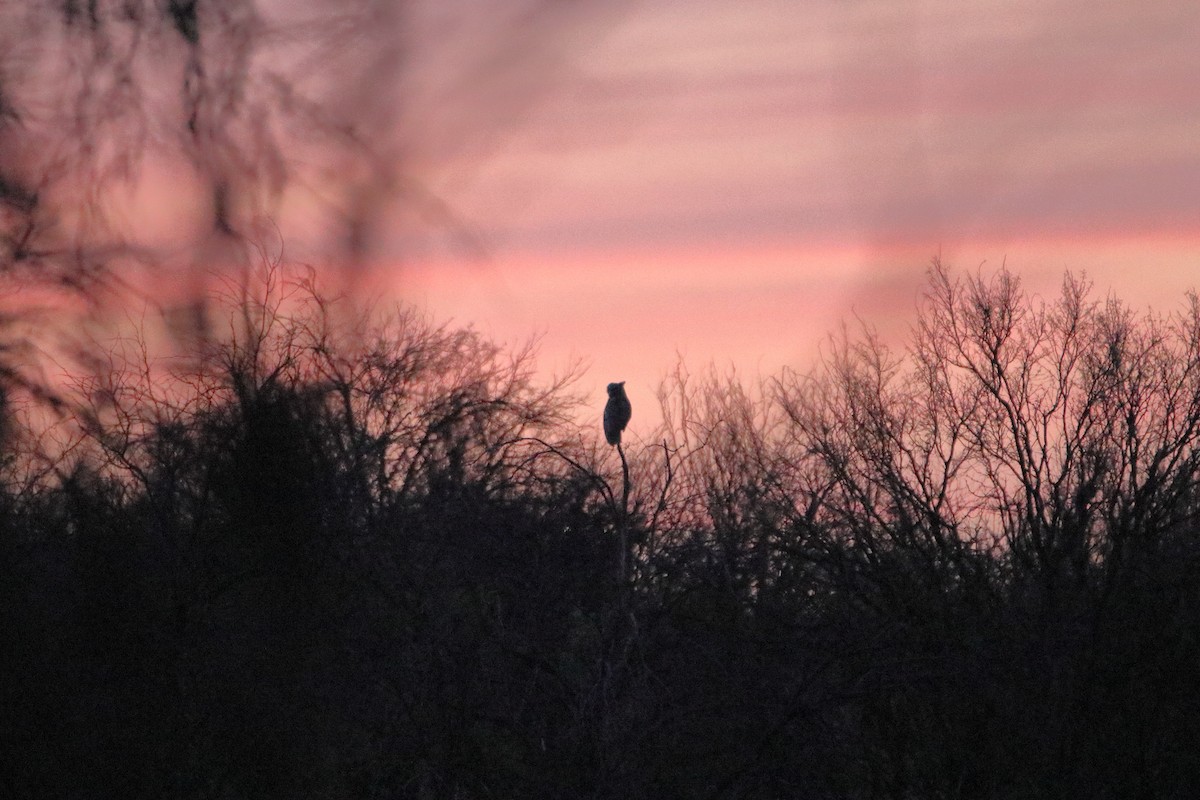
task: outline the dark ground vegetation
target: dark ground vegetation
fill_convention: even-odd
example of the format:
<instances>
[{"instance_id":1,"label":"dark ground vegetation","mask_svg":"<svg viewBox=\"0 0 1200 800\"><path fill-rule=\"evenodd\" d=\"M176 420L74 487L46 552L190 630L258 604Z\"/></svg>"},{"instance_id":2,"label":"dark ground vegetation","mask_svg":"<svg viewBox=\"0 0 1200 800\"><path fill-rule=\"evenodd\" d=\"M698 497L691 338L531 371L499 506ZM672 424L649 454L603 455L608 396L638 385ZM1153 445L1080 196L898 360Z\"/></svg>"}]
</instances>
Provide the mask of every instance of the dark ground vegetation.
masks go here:
<instances>
[{"instance_id":1,"label":"dark ground vegetation","mask_svg":"<svg viewBox=\"0 0 1200 800\"><path fill-rule=\"evenodd\" d=\"M1172 316L1135 315L1116 301L1095 302L1076 279L1049 303L1025 296L1010 273L961 279L934 265L908 350L892 354L868 334L835 340L813 374L783 374L752 395L730 379L676 375L663 388L664 428L627 442L633 492L623 509L620 462L592 425L580 426L569 384L536 381L530 357L403 312L379 324L278 279L227 306L226 335L196 341L188 359L158 364L145 358L136 337L115 343L100 368L79 379L53 448L22 426L16 389L10 397L0 499L0 794L6 797L621 798L928 798L1193 797L1200 788L1200 536L1200 305L1193 296Z\"/></svg>"},{"instance_id":2,"label":"dark ground vegetation","mask_svg":"<svg viewBox=\"0 0 1200 800\"><path fill-rule=\"evenodd\" d=\"M1094 297L1074 278L1048 303L1026 296L1008 272L959 279L935 265L907 349L889 351L868 333L835 339L812 374L784 373L751 390L722 375L678 372L663 385L661 431L635 419L625 444L629 472L600 438L599 409L580 410L567 382L537 380L531 357L404 311L386 321L362 315L274 272L250 294L192 300L197 324L176 325L178 357L160 361L136 330L81 352L69 392L38 368L18 290L53 292L100 310L118 308L116 277L177 274L111 205L153 164L177 167L208 211L162 226L186 231L167 250L205 268L268 237L285 194L315 185L313 238L327 240L329 263L364 264L384 252L399 209L454 226L405 155L426 137L456 141L409 102L413 3L361 0L261 3L250 0L0 2L0 581L0 798L645 798L1192 798L1200 795L1200 304L1194 296L1154 317ZM426 101L434 116L467 119L466 150L526 102L533 76L556 75L568 28L592 38L593 3L457 3L457 22L477 25L461 79Z\"/></svg>"}]
</instances>

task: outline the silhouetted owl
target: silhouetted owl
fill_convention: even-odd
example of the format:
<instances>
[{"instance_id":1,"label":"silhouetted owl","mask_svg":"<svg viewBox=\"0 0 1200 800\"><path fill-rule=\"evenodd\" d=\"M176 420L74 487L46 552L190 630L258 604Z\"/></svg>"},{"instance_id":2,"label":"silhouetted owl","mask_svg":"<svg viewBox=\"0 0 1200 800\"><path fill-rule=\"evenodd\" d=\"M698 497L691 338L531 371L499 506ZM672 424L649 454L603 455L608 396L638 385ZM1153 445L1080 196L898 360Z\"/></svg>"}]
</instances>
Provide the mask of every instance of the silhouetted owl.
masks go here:
<instances>
[{"instance_id":1,"label":"silhouetted owl","mask_svg":"<svg viewBox=\"0 0 1200 800\"><path fill-rule=\"evenodd\" d=\"M603 416L603 426L606 439L610 445L618 445L621 441L621 435L631 417L631 405L624 389L624 381L607 384L608 399Z\"/></svg>"}]
</instances>

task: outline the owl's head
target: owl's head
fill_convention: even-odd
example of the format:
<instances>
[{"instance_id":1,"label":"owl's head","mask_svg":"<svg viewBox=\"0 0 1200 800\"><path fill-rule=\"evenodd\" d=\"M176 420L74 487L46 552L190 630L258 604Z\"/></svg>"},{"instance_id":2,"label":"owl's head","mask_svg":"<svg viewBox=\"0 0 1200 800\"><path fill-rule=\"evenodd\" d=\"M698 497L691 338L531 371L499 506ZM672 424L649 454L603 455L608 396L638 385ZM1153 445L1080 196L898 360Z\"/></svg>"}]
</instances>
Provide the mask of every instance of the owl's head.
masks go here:
<instances>
[{"instance_id":1,"label":"owl's head","mask_svg":"<svg viewBox=\"0 0 1200 800\"><path fill-rule=\"evenodd\" d=\"M609 397L620 397L624 392L623 388L625 381L615 382L607 384L607 392Z\"/></svg>"}]
</instances>

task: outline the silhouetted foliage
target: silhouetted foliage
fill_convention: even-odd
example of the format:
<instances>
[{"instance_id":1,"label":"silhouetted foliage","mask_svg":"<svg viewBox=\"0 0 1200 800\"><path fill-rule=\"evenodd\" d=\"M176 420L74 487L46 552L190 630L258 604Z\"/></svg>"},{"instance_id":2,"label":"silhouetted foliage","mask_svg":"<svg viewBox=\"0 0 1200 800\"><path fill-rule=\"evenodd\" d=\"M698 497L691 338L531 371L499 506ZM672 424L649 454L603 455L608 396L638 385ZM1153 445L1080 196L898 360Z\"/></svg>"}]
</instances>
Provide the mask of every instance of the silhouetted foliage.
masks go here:
<instances>
[{"instance_id":1,"label":"silhouetted foliage","mask_svg":"<svg viewBox=\"0 0 1200 800\"><path fill-rule=\"evenodd\" d=\"M529 348L508 353L469 331L436 326L410 312L374 316L323 296L310 279L285 280L277 268L218 303L221 337L194 340L190 359L154 362L137 332L111 346L107 366L79 379L75 434L55 421L56 449L27 445L39 432L11 417L0 497L0 621L10 645L0 650L0 699L11 734L0 745L0 788L6 796L546 798L1191 797L1200 783L1196 718L1200 708L1200 546L1196 534L1200 447L1200 305L1193 296L1177 314L1136 316L1116 301L1096 302L1076 277L1049 303L1026 296L1011 273L959 278L935 264L907 351L896 354L871 335L836 338L812 374L785 373L751 392L733 378L677 372L662 388L664 427L642 442L629 436L632 506L619 504L622 469L596 430L580 430L569 380L537 382Z\"/></svg>"},{"instance_id":2,"label":"silhouetted foliage","mask_svg":"<svg viewBox=\"0 0 1200 800\"><path fill-rule=\"evenodd\" d=\"M78 290L112 279L111 268L131 262L159 263L166 255L148 232L128 223L130 192L164 190L199 200L204 209L197 221L186 208L174 208L171 248L210 256L203 268L223 267L199 238L256 241L267 217L279 217L285 194L299 192L312 206L305 233L340 243L327 252L365 258L376 246L380 218L396 215L397 201L444 224L454 217L421 183L419 157L482 134L490 115L496 127L544 80L544 64L569 48L575 22L596 22L604 11L533 0L514 0L501 9L472 4L327 0L269 3L258 0L65 0L0 5L0 277L18 271L25 277ZM457 58L430 75L431 53L445 49ZM437 134L438 148L425 139Z\"/></svg>"},{"instance_id":3,"label":"silhouetted foliage","mask_svg":"<svg viewBox=\"0 0 1200 800\"><path fill-rule=\"evenodd\" d=\"M319 263L326 278L341 277L348 285L380 261L392 268L414 247L448 247L478 257L482 246L440 192L442 166L453 161L456 171L492 137L502 135L520 110L562 71L552 68L573 55L583 35L594 41L594 25L623 5L514 0L501 4L416 0L38 0L0 3L0 392L16 389L54 397L57 388L36 371L44 361L12 352L31 341L63 363L77 356L72 338L82 323L103 327L142 299L177 305L172 333L184 337L203 332L211 276L250 272L262 242L288 241L292 263ZM54 313L38 317L34 309L44 303ZM95 353L89 352L73 366L80 370Z\"/></svg>"}]
</instances>

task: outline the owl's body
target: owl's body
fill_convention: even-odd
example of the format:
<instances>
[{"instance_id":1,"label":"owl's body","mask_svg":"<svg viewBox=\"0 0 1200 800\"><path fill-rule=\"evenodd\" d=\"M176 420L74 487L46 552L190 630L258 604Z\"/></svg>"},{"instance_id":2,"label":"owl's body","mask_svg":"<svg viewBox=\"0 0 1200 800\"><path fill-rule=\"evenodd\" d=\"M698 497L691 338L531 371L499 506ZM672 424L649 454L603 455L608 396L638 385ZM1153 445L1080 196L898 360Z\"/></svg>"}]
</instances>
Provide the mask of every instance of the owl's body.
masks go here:
<instances>
[{"instance_id":1,"label":"owl's body","mask_svg":"<svg viewBox=\"0 0 1200 800\"><path fill-rule=\"evenodd\" d=\"M619 445L621 441L621 435L631 417L631 405L624 389L624 381L607 384L608 399L603 416L603 426L606 439L610 445Z\"/></svg>"}]
</instances>

